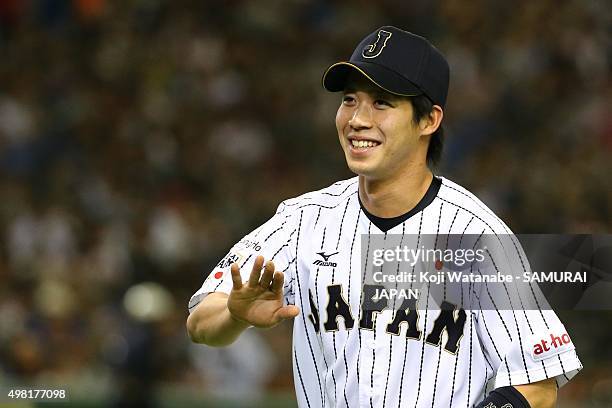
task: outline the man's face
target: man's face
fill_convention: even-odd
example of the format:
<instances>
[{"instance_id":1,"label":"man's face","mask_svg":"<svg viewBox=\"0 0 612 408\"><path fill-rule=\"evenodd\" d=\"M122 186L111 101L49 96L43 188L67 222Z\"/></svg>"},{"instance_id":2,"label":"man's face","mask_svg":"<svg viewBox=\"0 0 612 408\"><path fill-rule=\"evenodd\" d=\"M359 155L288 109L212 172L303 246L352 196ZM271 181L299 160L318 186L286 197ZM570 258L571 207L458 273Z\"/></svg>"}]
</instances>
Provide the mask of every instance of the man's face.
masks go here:
<instances>
[{"instance_id":1,"label":"man's face","mask_svg":"<svg viewBox=\"0 0 612 408\"><path fill-rule=\"evenodd\" d=\"M350 170L357 174L373 180L388 179L398 175L413 163L425 162L427 139L424 145L417 125L413 123L413 110L411 102L406 98L391 94L381 89L358 73L352 73L347 82L342 101L336 116L336 125L340 142Z\"/></svg>"}]
</instances>

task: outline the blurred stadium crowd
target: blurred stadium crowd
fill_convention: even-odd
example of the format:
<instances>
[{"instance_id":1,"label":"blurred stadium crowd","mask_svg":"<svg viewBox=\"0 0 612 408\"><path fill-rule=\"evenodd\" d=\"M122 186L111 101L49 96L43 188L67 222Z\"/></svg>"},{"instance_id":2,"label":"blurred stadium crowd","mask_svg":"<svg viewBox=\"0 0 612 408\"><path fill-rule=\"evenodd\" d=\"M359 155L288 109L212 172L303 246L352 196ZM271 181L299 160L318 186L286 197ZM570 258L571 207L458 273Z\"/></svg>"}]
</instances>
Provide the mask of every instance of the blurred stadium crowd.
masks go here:
<instances>
[{"instance_id":1,"label":"blurred stadium crowd","mask_svg":"<svg viewBox=\"0 0 612 408\"><path fill-rule=\"evenodd\" d=\"M40 0L0 0L0 383L67 384L91 398L111 398L116 402L146 398L168 385L197 390L200 399L241 389L250 397L260 390L292 390L289 326L247 335L236 353L190 345L184 328L187 300L233 243L273 214L280 201L349 176L336 137L334 118L340 98L322 91L320 77L328 64L349 56L359 38L383 24L392 24L429 37L448 57L451 65L451 89L445 119L447 141L440 173L472 189L518 233L609 233L612 221L611 155L612 149L611 3L596 0L580 1L339 1L299 0L284 1ZM565 317L586 369L569 387L567 401L609 402L612 377L610 339L610 314L575 315Z\"/></svg>"}]
</instances>

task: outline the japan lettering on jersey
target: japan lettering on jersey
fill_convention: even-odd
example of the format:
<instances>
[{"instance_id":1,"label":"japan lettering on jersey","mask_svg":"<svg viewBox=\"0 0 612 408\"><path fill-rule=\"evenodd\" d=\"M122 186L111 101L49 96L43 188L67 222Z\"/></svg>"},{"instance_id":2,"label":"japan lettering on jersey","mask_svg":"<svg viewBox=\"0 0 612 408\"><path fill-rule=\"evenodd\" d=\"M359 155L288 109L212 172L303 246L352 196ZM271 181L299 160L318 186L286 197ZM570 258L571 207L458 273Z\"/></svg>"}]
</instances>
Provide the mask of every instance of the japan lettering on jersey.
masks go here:
<instances>
[{"instance_id":1,"label":"japan lettering on jersey","mask_svg":"<svg viewBox=\"0 0 612 408\"><path fill-rule=\"evenodd\" d=\"M367 286L363 286L365 266L361 260L361 237L391 234L420 236L426 234L512 234L507 226L470 192L445 178L439 178L439 189L426 206L389 231L383 232L365 216L358 199L358 178L353 178L283 202L273 217L236 244L211 272L189 303L190 311L210 292L231 292L230 264L237 261L245 282L258 253L274 261L277 269L285 273L284 302L299 306L301 312L293 321L293 363L296 394L300 407L377 407L390 406L435 407L474 406L493 388L529 383L553 377L561 387L582 368L569 335L554 312L545 309L523 310L519 305L513 310L495 310L495 295L477 298L478 307L464 308L450 302L435 311L407 299L399 308L377 307ZM514 267L527 271L530 266L517 240L502 249L520 260ZM515 302L546 302L535 290L532 299L510 299Z\"/></svg>"}]
</instances>

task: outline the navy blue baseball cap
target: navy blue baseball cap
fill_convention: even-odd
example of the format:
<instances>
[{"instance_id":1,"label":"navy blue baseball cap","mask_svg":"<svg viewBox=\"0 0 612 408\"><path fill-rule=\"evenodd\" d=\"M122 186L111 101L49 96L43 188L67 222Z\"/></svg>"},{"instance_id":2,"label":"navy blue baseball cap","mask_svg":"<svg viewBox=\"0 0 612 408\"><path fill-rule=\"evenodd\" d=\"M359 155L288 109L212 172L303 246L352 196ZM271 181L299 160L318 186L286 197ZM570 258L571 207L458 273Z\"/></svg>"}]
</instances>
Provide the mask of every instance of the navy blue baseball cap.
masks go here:
<instances>
[{"instance_id":1,"label":"navy blue baseball cap","mask_svg":"<svg viewBox=\"0 0 612 408\"><path fill-rule=\"evenodd\" d=\"M390 93L402 96L414 96L425 94L434 104L444 107L448 93L449 81L449 65L442 53L438 50L425 38L392 26L383 26L365 37L356 48L348 61L337 62L329 67L325 72L322 79L323 85L330 92L343 91L350 71L356 70L362 74L379 87Z\"/></svg>"}]
</instances>

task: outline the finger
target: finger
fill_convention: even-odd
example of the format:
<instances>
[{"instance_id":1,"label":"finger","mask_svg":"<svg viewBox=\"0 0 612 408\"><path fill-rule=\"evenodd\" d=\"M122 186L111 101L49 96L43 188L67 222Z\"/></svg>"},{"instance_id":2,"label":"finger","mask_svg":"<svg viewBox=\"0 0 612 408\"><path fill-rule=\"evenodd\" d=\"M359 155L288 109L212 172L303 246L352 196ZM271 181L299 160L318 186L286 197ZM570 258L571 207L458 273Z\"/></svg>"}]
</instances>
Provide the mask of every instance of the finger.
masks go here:
<instances>
[{"instance_id":1,"label":"finger","mask_svg":"<svg viewBox=\"0 0 612 408\"><path fill-rule=\"evenodd\" d=\"M233 285L233 290L238 290L242 288L242 278L240 274L240 269L237 263L233 263L231 266L231 274Z\"/></svg>"},{"instance_id":2,"label":"finger","mask_svg":"<svg viewBox=\"0 0 612 408\"><path fill-rule=\"evenodd\" d=\"M276 272L274 275L271 287L272 292L276 294L278 294L282 293L284 282L284 274L281 272Z\"/></svg>"},{"instance_id":3,"label":"finger","mask_svg":"<svg viewBox=\"0 0 612 408\"><path fill-rule=\"evenodd\" d=\"M254 289L257 285L258 286L264 261L264 257L260 255L256 257L248 282L248 286Z\"/></svg>"},{"instance_id":4,"label":"finger","mask_svg":"<svg viewBox=\"0 0 612 408\"><path fill-rule=\"evenodd\" d=\"M265 266L264 271L261 277L260 283L259 283L261 287L265 289L269 289L270 288L270 284L273 278L274 274L274 264L272 261L268 261Z\"/></svg>"},{"instance_id":5,"label":"finger","mask_svg":"<svg viewBox=\"0 0 612 408\"><path fill-rule=\"evenodd\" d=\"M279 308L275 313L275 317L276 317L278 321L295 318L299 313L299 309L297 306L293 305L289 305Z\"/></svg>"}]
</instances>

